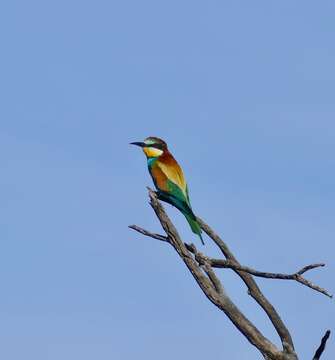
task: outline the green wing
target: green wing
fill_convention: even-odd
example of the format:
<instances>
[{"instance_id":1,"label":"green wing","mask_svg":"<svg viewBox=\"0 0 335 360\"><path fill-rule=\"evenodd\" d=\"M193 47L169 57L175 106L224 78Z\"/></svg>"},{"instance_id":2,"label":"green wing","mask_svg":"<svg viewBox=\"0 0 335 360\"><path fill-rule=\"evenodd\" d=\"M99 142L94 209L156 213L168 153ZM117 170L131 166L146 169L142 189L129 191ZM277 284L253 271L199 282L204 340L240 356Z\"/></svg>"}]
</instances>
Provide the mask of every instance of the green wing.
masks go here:
<instances>
[{"instance_id":1,"label":"green wing","mask_svg":"<svg viewBox=\"0 0 335 360\"><path fill-rule=\"evenodd\" d=\"M167 186L169 190L169 194L181 202L186 203L189 207L189 200L186 192L186 197L184 193L180 188L180 187L170 180L167 180Z\"/></svg>"}]
</instances>

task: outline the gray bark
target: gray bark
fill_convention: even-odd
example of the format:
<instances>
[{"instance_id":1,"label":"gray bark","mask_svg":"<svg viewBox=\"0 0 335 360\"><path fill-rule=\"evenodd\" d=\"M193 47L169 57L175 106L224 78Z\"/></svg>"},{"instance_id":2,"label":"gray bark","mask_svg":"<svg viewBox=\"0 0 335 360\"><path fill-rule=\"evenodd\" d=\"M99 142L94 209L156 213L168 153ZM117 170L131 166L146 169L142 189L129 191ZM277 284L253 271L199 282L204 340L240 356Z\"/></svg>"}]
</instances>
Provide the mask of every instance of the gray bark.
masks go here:
<instances>
[{"instance_id":1,"label":"gray bark","mask_svg":"<svg viewBox=\"0 0 335 360\"><path fill-rule=\"evenodd\" d=\"M200 218L197 219L203 230L219 248L225 259L216 259L208 257L199 252L194 244L185 244L180 237L177 230L167 215L155 192L149 189L150 204L154 211L166 235L162 235L150 232L136 225L131 225L130 228L146 236L168 243L173 247L192 275L200 288L209 301L221 310L252 345L256 347L266 360L298 360L291 335L289 331L276 310L260 289L253 276L266 278L296 281L327 296L332 297L326 290L312 283L301 275L317 267L325 266L322 264L315 264L309 265L292 274L281 274L258 271L240 264L225 242ZM220 280L215 273L214 268L228 268L232 270L239 276L246 286L250 295L262 308L272 323L281 341L282 347L281 349L274 345L241 311L233 302L225 290ZM323 352L330 333L329 330L322 340L313 360L318 360Z\"/></svg>"}]
</instances>

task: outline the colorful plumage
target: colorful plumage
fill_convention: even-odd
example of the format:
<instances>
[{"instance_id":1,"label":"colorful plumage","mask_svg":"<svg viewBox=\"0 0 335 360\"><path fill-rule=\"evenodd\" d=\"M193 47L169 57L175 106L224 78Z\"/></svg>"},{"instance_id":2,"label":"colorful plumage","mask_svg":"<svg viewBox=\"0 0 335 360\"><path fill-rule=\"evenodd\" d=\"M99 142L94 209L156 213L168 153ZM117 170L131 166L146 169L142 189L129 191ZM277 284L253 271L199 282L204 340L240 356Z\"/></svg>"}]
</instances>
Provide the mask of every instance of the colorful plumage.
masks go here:
<instances>
[{"instance_id":1,"label":"colorful plumage","mask_svg":"<svg viewBox=\"0 0 335 360\"><path fill-rule=\"evenodd\" d=\"M182 169L169 151L167 145L163 140L156 137L148 137L142 142L134 142L130 144L140 146L147 157L148 169L157 190L157 194L159 199L171 204L180 210L186 218L193 232L199 236L204 245L204 242L201 233L201 228L192 210L189 198L188 188L184 176Z\"/></svg>"}]
</instances>

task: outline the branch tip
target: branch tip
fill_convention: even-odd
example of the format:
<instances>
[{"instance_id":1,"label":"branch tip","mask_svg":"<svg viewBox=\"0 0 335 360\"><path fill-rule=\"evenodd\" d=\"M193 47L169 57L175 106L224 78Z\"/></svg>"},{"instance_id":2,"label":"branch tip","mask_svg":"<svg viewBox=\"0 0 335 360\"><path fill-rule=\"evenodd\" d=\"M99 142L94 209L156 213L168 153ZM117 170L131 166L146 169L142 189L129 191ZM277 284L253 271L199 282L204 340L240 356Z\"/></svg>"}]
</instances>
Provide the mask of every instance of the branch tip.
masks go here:
<instances>
[{"instance_id":1,"label":"branch tip","mask_svg":"<svg viewBox=\"0 0 335 360\"><path fill-rule=\"evenodd\" d=\"M149 232L149 231L142 228L136 225L129 225L128 227L144 235L164 242L169 242L169 241L168 237L155 233Z\"/></svg>"},{"instance_id":2,"label":"branch tip","mask_svg":"<svg viewBox=\"0 0 335 360\"><path fill-rule=\"evenodd\" d=\"M331 332L330 330L327 330L325 334L321 340L320 346L319 346L314 355L313 360L319 360L321 356L325 349L326 345L327 342L330 336Z\"/></svg>"}]
</instances>

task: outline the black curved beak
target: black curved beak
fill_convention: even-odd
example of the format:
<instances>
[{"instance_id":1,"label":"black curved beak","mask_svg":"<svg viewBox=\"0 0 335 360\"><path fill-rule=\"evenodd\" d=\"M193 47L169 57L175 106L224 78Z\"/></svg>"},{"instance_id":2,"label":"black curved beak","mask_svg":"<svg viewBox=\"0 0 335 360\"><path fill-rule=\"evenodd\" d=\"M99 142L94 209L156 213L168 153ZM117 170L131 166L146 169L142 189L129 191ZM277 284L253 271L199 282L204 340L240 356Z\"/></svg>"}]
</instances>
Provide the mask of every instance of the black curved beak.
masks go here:
<instances>
[{"instance_id":1,"label":"black curved beak","mask_svg":"<svg viewBox=\"0 0 335 360\"><path fill-rule=\"evenodd\" d=\"M133 142L131 143L130 144L138 146L143 148L144 147L147 145L143 142Z\"/></svg>"}]
</instances>

